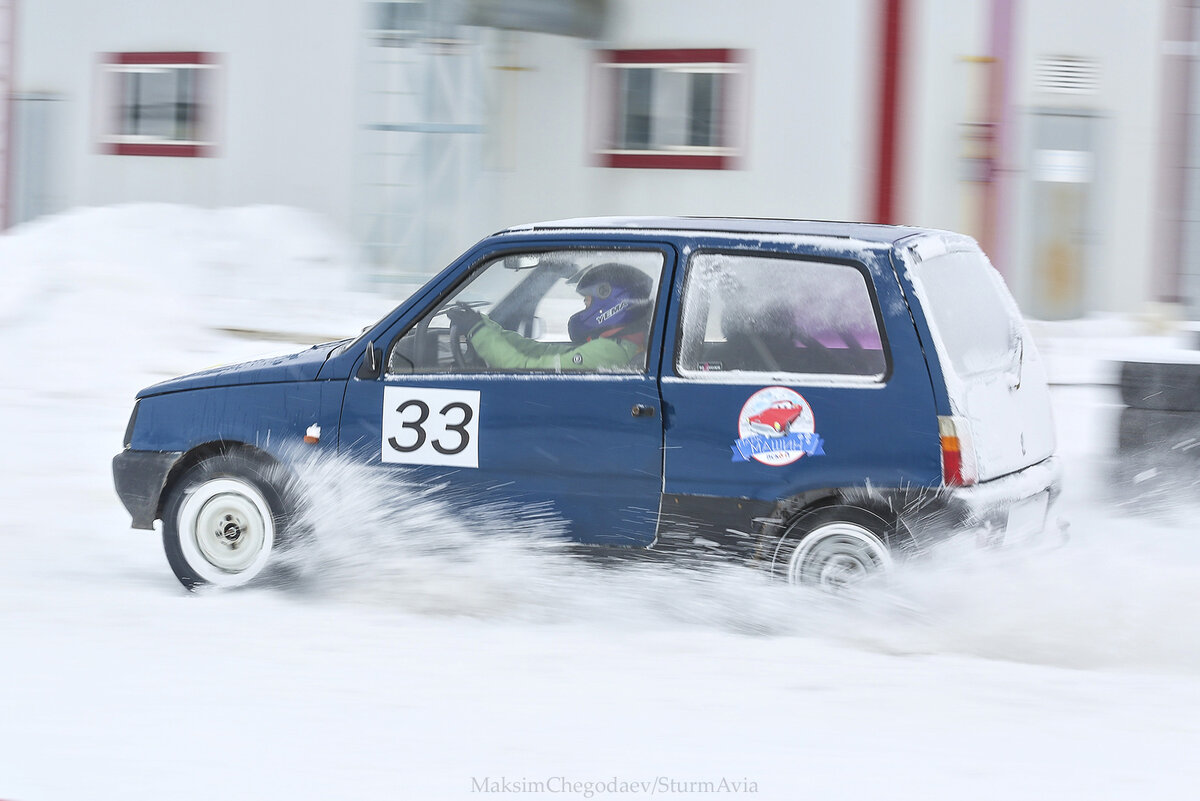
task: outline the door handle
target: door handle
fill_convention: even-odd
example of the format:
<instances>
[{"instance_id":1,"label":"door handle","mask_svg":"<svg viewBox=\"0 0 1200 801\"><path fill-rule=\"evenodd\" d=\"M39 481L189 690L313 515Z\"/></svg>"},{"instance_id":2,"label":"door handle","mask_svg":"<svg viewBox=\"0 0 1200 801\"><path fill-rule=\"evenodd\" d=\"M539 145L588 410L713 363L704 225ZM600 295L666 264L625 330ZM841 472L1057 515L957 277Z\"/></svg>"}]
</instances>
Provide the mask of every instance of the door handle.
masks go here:
<instances>
[{"instance_id":1,"label":"door handle","mask_svg":"<svg viewBox=\"0 0 1200 801\"><path fill-rule=\"evenodd\" d=\"M641 404L634 404L631 411L633 417L653 417L655 414L655 407Z\"/></svg>"}]
</instances>

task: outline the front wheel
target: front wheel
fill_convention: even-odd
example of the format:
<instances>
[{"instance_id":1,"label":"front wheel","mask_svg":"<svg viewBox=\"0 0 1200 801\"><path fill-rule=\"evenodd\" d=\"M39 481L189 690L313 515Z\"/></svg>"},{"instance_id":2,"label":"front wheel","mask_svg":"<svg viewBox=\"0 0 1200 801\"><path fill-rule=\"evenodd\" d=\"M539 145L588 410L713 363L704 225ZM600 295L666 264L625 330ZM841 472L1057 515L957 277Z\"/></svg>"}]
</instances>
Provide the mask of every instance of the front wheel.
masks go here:
<instances>
[{"instance_id":1,"label":"front wheel","mask_svg":"<svg viewBox=\"0 0 1200 801\"><path fill-rule=\"evenodd\" d=\"M872 512L857 507L834 506L817 509L801 515L788 528L777 544L773 561L776 572L786 578L789 584L807 586L835 592L848 588L870 577L885 574L893 570L895 561L894 554L904 543L905 537L898 527Z\"/></svg>"},{"instance_id":2,"label":"front wheel","mask_svg":"<svg viewBox=\"0 0 1200 801\"><path fill-rule=\"evenodd\" d=\"M163 541L168 562L180 582L189 590L205 585L227 588L245 585L260 576L268 566L282 536L285 518L282 496L271 477L272 467L245 456L228 454L205 459L189 470L170 492L163 514Z\"/></svg>"}]
</instances>

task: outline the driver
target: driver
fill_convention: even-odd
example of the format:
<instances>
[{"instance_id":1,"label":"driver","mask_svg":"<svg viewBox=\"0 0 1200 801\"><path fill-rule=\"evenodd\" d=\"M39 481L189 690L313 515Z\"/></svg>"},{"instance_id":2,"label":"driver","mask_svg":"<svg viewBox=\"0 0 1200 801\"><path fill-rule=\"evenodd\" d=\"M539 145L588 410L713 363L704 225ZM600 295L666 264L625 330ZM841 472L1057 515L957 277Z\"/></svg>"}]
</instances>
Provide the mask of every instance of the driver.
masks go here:
<instances>
[{"instance_id":1,"label":"driver","mask_svg":"<svg viewBox=\"0 0 1200 801\"><path fill-rule=\"evenodd\" d=\"M568 319L569 343L542 343L505 329L488 317L465 305L453 306L445 312L454 325L466 333L467 341L488 367L499 369L550 369L555 371L640 368L646 345L647 320L650 315L652 279L636 268L620 263L604 263L587 268L580 274L576 290L584 299L585 307Z\"/></svg>"}]
</instances>

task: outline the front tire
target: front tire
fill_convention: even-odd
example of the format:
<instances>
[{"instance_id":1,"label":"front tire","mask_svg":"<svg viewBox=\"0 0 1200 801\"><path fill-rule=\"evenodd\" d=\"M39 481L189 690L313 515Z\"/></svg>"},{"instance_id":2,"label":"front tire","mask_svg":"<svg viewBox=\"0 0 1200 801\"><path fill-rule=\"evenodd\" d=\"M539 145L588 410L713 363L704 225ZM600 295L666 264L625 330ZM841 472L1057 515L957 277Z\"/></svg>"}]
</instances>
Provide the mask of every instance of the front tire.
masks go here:
<instances>
[{"instance_id":1,"label":"front tire","mask_svg":"<svg viewBox=\"0 0 1200 801\"><path fill-rule=\"evenodd\" d=\"M787 580L789 584L816 588L831 592L842 591L868 578L889 573L894 569L896 555L907 539L899 526L874 513L858 507L833 506L816 509L800 515L788 528L777 544L773 561L775 572Z\"/></svg>"},{"instance_id":2,"label":"front tire","mask_svg":"<svg viewBox=\"0 0 1200 801\"><path fill-rule=\"evenodd\" d=\"M203 460L189 470L171 489L163 514L163 542L168 562L181 584L190 591L206 584L227 589L248 584L263 574L282 540L286 521L283 497L271 475L276 468L244 455L224 454Z\"/></svg>"}]
</instances>

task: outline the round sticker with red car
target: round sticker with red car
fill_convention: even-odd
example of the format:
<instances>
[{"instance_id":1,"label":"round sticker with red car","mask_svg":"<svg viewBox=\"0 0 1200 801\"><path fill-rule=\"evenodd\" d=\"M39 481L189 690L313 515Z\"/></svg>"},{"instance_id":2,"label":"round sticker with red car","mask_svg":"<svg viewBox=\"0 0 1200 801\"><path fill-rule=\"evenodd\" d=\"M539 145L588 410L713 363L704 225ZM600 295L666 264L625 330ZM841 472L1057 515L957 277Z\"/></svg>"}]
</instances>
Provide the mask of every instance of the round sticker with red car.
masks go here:
<instances>
[{"instance_id":1,"label":"round sticker with red car","mask_svg":"<svg viewBox=\"0 0 1200 801\"><path fill-rule=\"evenodd\" d=\"M738 425L739 438L733 445L733 462L743 462L753 460L769 466L781 466L793 463L806 455L823 455L823 441L815 432L815 419L811 406L799 393L785 387L770 387L758 391L747 400L739 414Z\"/></svg>"}]
</instances>

